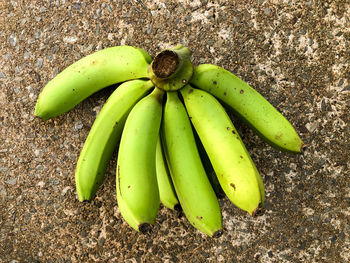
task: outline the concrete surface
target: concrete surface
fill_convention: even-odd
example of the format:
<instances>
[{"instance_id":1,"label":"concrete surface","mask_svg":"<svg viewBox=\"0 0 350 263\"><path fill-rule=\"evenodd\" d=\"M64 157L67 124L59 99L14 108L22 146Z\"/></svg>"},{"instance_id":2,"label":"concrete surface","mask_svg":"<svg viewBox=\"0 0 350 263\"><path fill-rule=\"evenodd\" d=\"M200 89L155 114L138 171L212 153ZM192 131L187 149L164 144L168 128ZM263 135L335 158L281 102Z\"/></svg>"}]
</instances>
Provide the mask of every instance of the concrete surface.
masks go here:
<instances>
[{"instance_id":1,"label":"concrete surface","mask_svg":"<svg viewBox=\"0 0 350 263\"><path fill-rule=\"evenodd\" d=\"M55 0L47 1L1 0L0 5L0 120L1 124L0 141L0 262L7 262L350 262L350 246L349 113L350 72L349 68L350 6L343 0L204 1L164 1L81 1ZM282 153L265 144L248 129L233 118L264 180L267 198L267 210L264 216L253 218L235 208L227 199L221 201L225 232L219 239L211 239L199 233L184 218L162 207L153 232L149 235L142 235L130 229L122 219L115 201L115 159L111 164L104 183L94 201L88 204L78 203L74 187L74 169L80 150L97 113L111 92L111 87L94 95L66 114L44 123L33 116L36 99L46 83L60 71L78 59L105 47L127 44L144 48L152 55L164 48L179 43L185 44L193 51L193 64L214 63L232 71L257 89L290 120L308 145L304 156Z\"/></svg>"}]
</instances>

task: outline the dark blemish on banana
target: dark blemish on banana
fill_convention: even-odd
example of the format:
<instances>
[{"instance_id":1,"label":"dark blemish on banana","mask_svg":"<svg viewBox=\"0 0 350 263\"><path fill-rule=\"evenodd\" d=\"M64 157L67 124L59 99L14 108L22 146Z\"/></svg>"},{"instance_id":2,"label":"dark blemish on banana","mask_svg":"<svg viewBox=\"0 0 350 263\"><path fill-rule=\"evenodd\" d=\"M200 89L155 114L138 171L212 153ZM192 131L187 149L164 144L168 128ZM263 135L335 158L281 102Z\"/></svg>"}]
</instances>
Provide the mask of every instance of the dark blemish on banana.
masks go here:
<instances>
[{"instance_id":1,"label":"dark blemish on banana","mask_svg":"<svg viewBox=\"0 0 350 263\"><path fill-rule=\"evenodd\" d=\"M72 91L75 91L75 89L72 89Z\"/></svg>"},{"instance_id":2,"label":"dark blemish on banana","mask_svg":"<svg viewBox=\"0 0 350 263\"><path fill-rule=\"evenodd\" d=\"M213 85L217 85L217 82L215 81L213 81Z\"/></svg>"},{"instance_id":3,"label":"dark blemish on banana","mask_svg":"<svg viewBox=\"0 0 350 263\"><path fill-rule=\"evenodd\" d=\"M281 133L275 136L276 141L277 140L281 140L281 139L283 136L283 134Z\"/></svg>"},{"instance_id":4,"label":"dark blemish on banana","mask_svg":"<svg viewBox=\"0 0 350 263\"><path fill-rule=\"evenodd\" d=\"M188 93L192 93L193 91L193 89L189 89Z\"/></svg>"},{"instance_id":5,"label":"dark blemish on banana","mask_svg":"<svg viewBox=\"0 0 350 263\"><path fill-rule=\"evenodd\" d=\"M240 90L240 94L243 94L244 92L244 90Z\"/></svg>"},{"instance_id":6,"label":"dark blemish on banana","mask_svg":"<svg viewBox=\"0 0 350 263\"><path fill-rule=\"evenodd\" d=\"M238 135L236 138L239 140L239 139Z\"/></svg>"},{"instance_id":7,"label":"dark blemish on banana","mask_svg":"<svg viewBox=\"0 0 350 263\"><path fill-rule=\"evenodd\" d=\"M230 183L230 185L235 191L236 189L236 188L234 184L232 183Z\"/></svg>"},{"instance_id":8,"label":"dark blemish on banana","mask_svg":"<svg viewBox=\"0 0 350 263\"><path fill-rule=\"evenodd\" d=\"M243 156L240 156L241 159L243 159Z\"/></svg>"},{"instance_id":9,"label":"dark blemish on banana","mask_svg":"<svg viewBox=\"0 0 350 263\"><path fill-rule=\"evenodd\" d=\"M197 216L197 219L202 220L204 218L201 216Z\"/></svg>"},{"instance_id":10,"label":"dark blemish on banana","mask_svg":"<svg viewBox=\"0 0 350 263\"><path fill-rule=\"evenodd\" d=\"M157 102L162 105L163 101L163 94L157 94L156 97Z\"/></svg>"},{"instance_id":11,"label":"dark blemish on banana","mask_svg":"<svg viewBox=\"0 0 350 263\"><path fill-rule=\"evenodd\" d=\"M128 185L128 189L129 188L132 186Z\"/></svg>"},{"instance_id":12,"label":"dark blemish on banana","mask_svg":"<svg viewBox=\"0 0 350 263\"><path fill-rule=\"evenodd\" d=\"M120 165L118 165L117 168L117 173L118 181L118 185L120 196L122 196L120 185Z\"/></svg>"},{"instance_id":13,"label":"dark blemish on banana","mask_svg":"<svg viewBox=\"0 0 350 263\"><path fill-rule=\"evenodd\" d=\"M235 134L235 132L236 131L232 130L232 133Z\"/></svg>"},{"instance_id":14,"label":"dark blemish on banana","mask_svg":"<svg viewBox=\"0 0 350 263\"><path fill-rule=\"evenodd\" d=\"M230 130L230 127L225 128L228 130Z\"/></svg>"},{"instance_id":15,"label":"dark blemish on banana","mask_svg":"<svg viewBox=\"0 0 350 263\"><path fill-rule=\"evenodd\" d=\"M228 95L226 94L228 93L224 92L224 96Z\"/></svg>"}]
</instances>

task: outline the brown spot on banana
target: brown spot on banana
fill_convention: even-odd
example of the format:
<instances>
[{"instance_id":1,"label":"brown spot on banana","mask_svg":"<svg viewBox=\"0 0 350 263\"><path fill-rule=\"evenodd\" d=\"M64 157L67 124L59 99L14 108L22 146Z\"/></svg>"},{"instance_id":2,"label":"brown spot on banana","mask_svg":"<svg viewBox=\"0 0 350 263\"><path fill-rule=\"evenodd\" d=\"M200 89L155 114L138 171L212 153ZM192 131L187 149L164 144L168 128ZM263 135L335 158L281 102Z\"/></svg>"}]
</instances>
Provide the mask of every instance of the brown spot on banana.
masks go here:
<instances>
[{"instance_id":1,"label":"brown spot on banana","mask_svg":"<svg viewBox=\"0 0 350 263\"><path fill-rule=\"evenodd\" d=\"M117 166L117 170L118 184L118 188L121 198L122 196L120 185L120 165Z\"/></svg>"},{"instance_id":2,"label":"brown spot on banana","mask_svg":"<svg viewBox=\"0 0 350 263\"><path fill-rule=\"evenodd\" d=\"M276 135L275 136L276 141L277 140L282 140L280 139L284 136L282 135L284 134L280 133Z\"/></svg>"},{"instance_id":3,"label":"brown spot on banana","mask_svg":"<svg viewBox=\"0 0 350 263\"><path fill-rule=\"evenodd\" d=\"M236 188L235 184L231 183L230 182L230 186L235 190L236 190Z\"/></svg>"}]
</instances>

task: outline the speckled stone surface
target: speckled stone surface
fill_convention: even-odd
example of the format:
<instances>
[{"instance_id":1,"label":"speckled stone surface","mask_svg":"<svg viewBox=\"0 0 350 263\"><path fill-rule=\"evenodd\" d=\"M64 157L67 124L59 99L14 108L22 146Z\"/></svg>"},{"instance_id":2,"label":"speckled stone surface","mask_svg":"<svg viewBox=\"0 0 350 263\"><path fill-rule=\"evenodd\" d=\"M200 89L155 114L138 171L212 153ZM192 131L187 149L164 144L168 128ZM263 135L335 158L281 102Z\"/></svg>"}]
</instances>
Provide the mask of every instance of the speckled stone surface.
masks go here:
<instances>
[{"instance_id":1,"label":"speckled stone surface","mask_svg":"<svg viewBox=\"0 0 350 263\"><path fill-rule=\"evenodd\" d=\"M167 1L163 0L147 1L74 1L62 0L38 1L1 0L0 5L0 143L0 262L331 262L350 262L350 181L349 177L350 69L350 6L343 0L203 1ZM115 200L115 158L111 163L104 183L91 203L78 203L74 183L74 170L79 153L96 115L113 88L108 88L92 96L66 114L45 122L33 116L35 102L44 85L59 72L75 61L97 50L111 46L128 44L144 48L152 55L164 48L178 43L186 44L193 52L193 64L213 63L232 71L259 91L290 120L308 146L303 156L282 153L265 144L244 125L232 117L263 178L266 189L267 210L263 216L254 219L237 209L225 198L221 202L225 232L219 239L208 238L193 228L184 217L162 207L152 233L148 235L139 234L130 228L122 219Z\"/></svg>"}]
</instances>

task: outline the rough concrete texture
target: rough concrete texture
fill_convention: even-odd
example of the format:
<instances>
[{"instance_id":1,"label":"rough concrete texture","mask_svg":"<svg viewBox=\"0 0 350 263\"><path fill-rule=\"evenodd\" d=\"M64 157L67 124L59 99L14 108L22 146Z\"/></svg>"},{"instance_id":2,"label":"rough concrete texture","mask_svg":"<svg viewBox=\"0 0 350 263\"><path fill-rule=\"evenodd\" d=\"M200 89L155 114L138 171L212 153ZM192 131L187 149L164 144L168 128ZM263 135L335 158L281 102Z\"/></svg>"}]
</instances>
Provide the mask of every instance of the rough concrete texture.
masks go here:
<instances>
[{"instance_id":1,"label":"rough concrete texture","mask_svg":"<svg viewBox=\"0 0 350 263\"><path fill-rule=\"evenodd\" d=\"M202 1L120 1L80 1L54 0L46 1L2 0L0 4L0 119L1 123L0 140L0 262L350 262L350 185L349 174L350 72L349 68L350 8L348 1L340 0ZM113 88L109 88L94 95L63 116L44 122L33 116L36 99L47 82L71 63L97 50L112 46L125 44L145 48L152 56L164 48L181 42L193 51L193 64L213 63L232 71L259 91L290 120L308 146L303 155L282 153L265 144L244 125L232 117L263 178L266 189L266 214L254 219L236 208L225 198L221 202L225 232L220 238L214 239L206 237L193 228L184 217L162 207L152 233L145 235L134 232L122 219L115 200L115 158L111 163L104 183L92 203L77 202L74 181L74 171L79 153L96 115Z\"/></svg>"}]
</instances>

